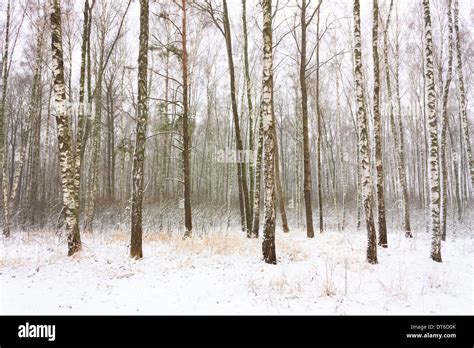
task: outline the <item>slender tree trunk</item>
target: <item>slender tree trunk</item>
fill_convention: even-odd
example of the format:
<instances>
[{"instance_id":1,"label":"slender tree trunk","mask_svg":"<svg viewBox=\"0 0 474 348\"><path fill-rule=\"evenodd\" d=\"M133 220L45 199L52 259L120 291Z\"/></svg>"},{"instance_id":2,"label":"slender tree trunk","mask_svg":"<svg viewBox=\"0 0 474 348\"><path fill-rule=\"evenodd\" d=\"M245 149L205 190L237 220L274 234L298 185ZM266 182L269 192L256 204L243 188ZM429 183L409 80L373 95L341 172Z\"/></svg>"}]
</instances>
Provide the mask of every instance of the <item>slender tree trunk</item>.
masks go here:
<instances>
[{"instance_id":1,"label":"slender tree trunk","mask_svg":"<svg viewBox=\"0 0 474 348\"><path fill-rule=\"evenodd\" d=\"M459 182L459 177L458 158L458 154L454 153L452 157L453 157L453 163L452 163L454 174L454 178L453 180L455 184L454 190L455 192L457 207L457 220L461 222L462 214L462 207L461 196L462 196L460 187ZM453 150L454 142L454 141L451 129L448 122L447 127L450 139L450 145Z\"/></svg>"},{"instance_id":2,"label":"slender tree trunk","mask_svg":"<svg viewBox=\"0 0 474 348\"><path fill-rule=\"evenodd\" d=\"M459 154L460 179L460 183L461 201L464 206L467 200L469 195L467 186L466 181L466 176L462 169L466 166L465 160L465 156L462 155L464 150L463 137L462 114L461 105L459 105L457 112L458 113L459 123L458 131L459 137L459 141L460 149ZM459 102L459 97L458 100Z\"/></svg>"},{"instance_id":3,"label":"slender tree trunk","mask_svg":"<svg viewBox=\"0 0 474 348\"><path fill-rule=\"evenodd\" d=\"M314 233L312 211L311 190L312 192L311 168L309 150L308 110L308 102L306 80L306 69L307 65L306 58L306 9L307 7L306 0L302 0L301 13L301 41L300 54L301 54L299 75L301 88L302 114L303 128L303 162L304 180L303 189L306 213L306 220L307 238L314 238Z\"/></svg>"},{"instance_id":4,"label":"slender tree trunk","mask_svg":"<svg viewBox=\"0 0 474 348\"><path fill-rule=\"evenodd\" d=\"M38 198L41 169L40 161L41 151L41 133L42 111L41 107L39 107L42 103L43 87L41 83L42 69L42 62L40 61L41 64L39 70L39 79L38 90L35 97L35 107L36 113L34 121L30 144L31 158L31 169L30 167L31 174L28 188L28 192L26 196L31 205L27 214L27 218L33 227L37 223L38 217L39 200Z\"/></svg>"},{"instance_id":5,"label":"slender tree trunk","mask_svg":"<svg viewBox=\"0 0 474 348\"><path fill-rule=\"evenodd\" d=\"M321 126L322 120L321 112L319 102L319 95L320 91L319 86L320 74L320 70L319 66L320 62L319 56L320 48L320 39L319 35L320 19L320 7L318 7L317 14L317 29L316 33L317 37L316 50L316 97L317 131L318 135L317 142L317 170L318 192L319 218L319 227L320 233L324 232L323 212L322 189L322 175L321 146L322 130Z\"/></svg>"},{"instance_id":6,"label":"slender tree trunk","mask_svg":"<svg viewBox=\"0 0 474 348\"><path fill-rule=\"evenodd\" d=\"M263 128L262 107L260 107L259 128L258 135L257 154L256 163L255 186L254 196L253 203L254 203L253 212L252 237L257 238L259 234L260 216L260 205L261 183L262 160L263 148Z\"/></svg>"},{"instance_id":7,"label":"slender tree trunk","mask_svg":"<svg viewBox=\"0 0 474 348\"><path fill-rule=\"evenodd\" d=\"M374 74L373 114L374 123L375 152L377 187L377 203L378 211L379 245L385 248L388 246L385 210L384 187L384 172L382 154L382 138L381 127L380 104L380 82L379 65L378 42L378 29L379 17L378 0L373 0L373 20L372 43L373 54Z\"/></svg>"},{"instance_id":8,"label":"slender tree trunk","mask_svg":"<svg viewBox=\"0 0 474 348\"><path fill-rule=\"evenodd\" d=\"M53 92L53 82L52 80L49 87L49 91L47 99L47 115L45 123L46 132L45 137L45 153L49 154L50 146L50 136L51 104ZM47 180L48 176L46 172L47 171L43 171L42 182L42 191L41 202L45 202L47 199L49 191L47 187Z\"/></svg>"},{"instance_id":9,"label":"slender tree trunk","mask_svg":"<svg viewBox=\"0 0 474 348\"><path fill-rule=\"evenodd\" d=\"M408 188L406 176L407 175L406 171L404 147L404 137L403 118L400 93L399 64L400 60L399 55L399 40L397 36L395 47L395 90L397 103L398 117L399 144L395 151L399 154L397 157L399 161L398 167L399 171L399 176L403 207L402 210L403 224L406 238L412 238L413 236L411 232L410 220ZM397 14L396 20L398 24L398 12ZM396 128L393 132L397 132Z\"/></svg>"},{"instance_id":10,"label":"slender tree trunk","mask_svg":"<svg viewBox=\"0 0 474 348\"><path fill-rule=\"evenodd\" d=\"M400 188L403 204L402 212L403 228L405 232L405 237L412 238L409 213L409 201L408 192L405 174L405 169L403 149L399 141L398 131L395 122L394 109L391 84L390 71L390 67L388 57L388 32L393 4L393 0L390 3L389 13L385 24L383 41L384 51L384 59L387 94L387 98L389 106L389 111L390 127L394 144L396 161L396 165L398 172ZM401 111L399 107L399 118L401 118ZM397 85L397 95L399 90ZM397 68L397 75L398 77L398 66ZM402 135L400 135L401 140Z\"/></svg>"},{"instance_id":11,"label":"slender tree trunk","mask_svg":"<svg viewBox=\"0 0 474 348\"><path fill-rule=\"evenodd\" d=\"M362 62L360 20L360 5L359 0L354 0L354 66L357 106L357 115L359 138L359 149L361 165L362 179L362 194L368 238L367 257L367 261L372 264L377 264L377 247L376 236L372 208L373 203L372 188L372 180L370 170L371 166L370 162L371 156L370 151L369 140L368 121L364 101L363 81L362 70Z\"/></svg>"},{"instance_id":12,"label":"slender tree trunk","mask_svg":"<svg viewBox=\"0 0 474 348\"><path fill-rule=\"evenodd\" d=\"M237 93L235 81L235 72L233 60L232 49L231 32L228 12L227 7L227 1L223 0L224 18L224 30L227 53L229 68L230 80L231 98L232 110L236 142L236 147L237 157L236 155L238 174L237 172L239 192L239 199L241 207L241 216L244 215L245 226L245 230L249 239L251 236L251 224L252 224L249 205L249 195L247 183L246 166L242 161L243 149L243 145L241 137L239 115L238 117L237 98Z\"/></svg>"},{"instance_id":13,"label":"slender tree trunk","mask_svg":"<svg viewBox=\"0 0 474 348\"><path fill-rule=\"evenodd\" d=\"M77 204L77 209L78 215L80 210L80 190L82 167L85 145L84 132L85 125L87 121L84 117L90 113L91 109L89 105L85 105L85 88L87 48L89 43L90 29L90 23L89 14L90 10L89 5L89 0L85 0L84 7L84 19L81 49L81 59L80 76L79 97L78 120L76 135L76 144L74 156L74 190L75 200Z\"/></svg>"},{"instance_id":14,"label":"slender tree trunk","mask_svg":"<svg viewBox=\"0 0 474 348\"><path fill-rule=\"evenodd\" d=\"M132 180L131 228L131 236L130 255L132 258L139 259L143 257L142 246L142 214L143 192L144 172L145 150L148 111L147 94L148 46L149 24L149 0L140 0L140 24L139 45L138 68L138 87L137 110L136 141L133 159Z\"/></svg>"},{"instance_id":15,"label":"slender tree trunk","mask_svg":"<svg viewBox=\"0 0 474 348\"><path fill-rule=\"evenodd\" d=\"M102 34L100 45L99 61L97 72L98 77L95 89L95 117L92 126L92 155L89 180L88 185L88 192L86 206L84 230L88 232L92 232L95 215L95 207L97 194L99 183L100 152L101 146L102 104L102 92L103 78L105 42L104 34Z\"/></svg>"},{"instance_id":16,"label":"slender tree trunk","mask_svg":"<svg viewBox=\"0 0 474 348\"><path fill-rule=\"evenodd\" d=\"M189 112L188 103L188 65L187 61L186 30L186 0L182 0L182 9L183 13L182 22L182 63L183 85L183 158L184 180L184 199L185 221L185 232L184 237L192 237L192 232L191 200L191 180L190 157L191 148L189 131L188 126L188 116Z\"/></svg>"},{"instance_id":17,"label":"slender tree trunk","mask_svg":"<svg viewBox=\"0 0 474 348\"><path fill-rule=\"evenodd\" d=\"M448 53L448 69L444 89L442 103L442 115L441 138L440 154L441 156L441 175L442 173L441 190L442 195L441 198L441 220L440 224L441 228L441 237L444 242L446 238L447 208L448 168L446 154L447 150L446 141L446 137L449 119L447 110L448 108L448 100L450 84L452 79L452 67L454 46L453 39L453 27L451 11L452 0L448 0L447 8L448 7L447 13L448 19L448 42L449 46Z\"/></svg>"},{"instance_id":18,"label":"slender tree trunk","mask_svg":"<svg viewBox=\"0 0 474 348\"><path fill-rule=\"evenodd\" d=\"M91 56L91 41L90 39L92 23L92 10L96 0L93 0L92 4L89 8L88 15L87 40L86 49L86 69L87 89L87 93L88 101L86 110L86 115L84 127L84 132L83 139L81 143L82 148L80 152L81 158L81 163L84 163L85 148L90 131L91 126L92 104L93 99L92 86L91 69L92 65Z\"/></svg>"},{"instance_id":19,"label":"slender tree trunk","mask_svg":"<svg viewBox=\"0 0 474 348\"><path fill-rule=\"evenodd\" d=\"M62 187L64 208L66 220L66 228L68 240L68 256L72 255L81 249L81 242L78 222L77 205L74 193L74 167L72 149L72 139L70 126L70 116L66 104L66 90L64 78L64 66L62 40L61 25L61 17L60 0L51 0L51 22L52 44L52 62L53 80L56 114L57 132L59 151L59 161L61 172L61 181Z\"/></svg>"},{"instance_id":20,"label":"slender tree trunk","mask_svg":"<svg viewBox=\"0 0 474 348\"><path fill-rule=\"evenodd\" d=\"M429 139L429 149L430 189L430 227L432 235L431 258L437 262L442 262L441 253L440 215L440 194L438 140L438 128L436 110L436 99L434 75L433 60L433 50L431 20L429 0L423 0L424 13L425 55L426 90L428 111Z\"/></svg>"},{"instance_id":21,"label":"slender tree trunk","mask_svg":"<svg viewBox=\"0 0 474 348\"><path fill-rule=\"evenodd\" d=\"M340 221L340 230L344 231L345 227L345 199L346 193L345 172L346 174L344 153L342 150L341 120L340 104L339 95L340 75L341 77L340 70L336 78L336 131L337 137L339 140L337 143L337 149L339 157L340 175L340 182L342 190L342 211Z\"/></svg>"},{"instance_id":22,"label":"slender tree trunk","mask_svg":"<svg viewBox=\"0 0 474 348\"><path fill-rule=\"evenodd\" d=\"M3 235L6 237L10 237L9 221L8 200L9 193L8 188L7 162L6 153L7 149L5 131L5 116L8 76L9 69L8 68L9 49L10 15L10 0L8 0L6 12L5 37L5 41L2 62L2 94L0 104L0 168L2 171L2 184L4 204Z\"/></svg>"},{"instance_id":23,"label":"slender tree trunk","mask_svg":"<svg viewBox=\"0 0 474 348\"><path fill-rule=\"evenodd\" d=\"M272 13L271 0L263 0L263 43L264 41L263 74L262 110L264 146L264 203L265 207L264 218L265 223L263 234L264 232L262 247L264 262L271 264L277 264L275 248L275 221L276 215L275 192L275 163L274 159L275 153L274 125L272 115L272 109L273 89L272 82L273 78L272 37Z\"/></svg>"},{"instance_id":24,"label":"slender tree trunk","mask_svg":"<svg viewBox=\"0 0 474 348\"><path fill-rule=\"evenodd\" d=\"M459 9L458 0L454 0L454 27L456 47L456 51L457 61L456 68L458 79L459 95L460 99L461 115L463 138L467 155L468 167L470 174L472 183L471 188L474 189L474 161L472 155L467 111L467 104L465 88L464 84L463 71L461 48L459 29Z\"/></svg>"},{"instance_id":25,"label":"slender tree trunk","mask_svg":"<svg viewBox=\"0 0 474 348\"><path fill-rule=\"evenodd\" d=\"M252 87L249 68L248 55L248 35L247 30L246 7L246 0L242 0L242 14L244 49L244 69L246 92L247 97L248 115L249 139L248 138L249 146L249 150L252 154L252 158L249 164L249 207L250 211L248 215L251 217L253 216L254 199L254 187L255 169L255 165L253 156L254 146L254 138L253 123L254 113L251 93Z\"/></svg>"},{"instance_id":26,"label":"slender tree trunk","mask_svg":"<svg viewBox=\"0 0 474 348\"><path fill-rule=\"evenodd\" d=\"M275 145L275 155L274 153L275 161L275 177L276 191L277 199L282 221L282 226L285 233L289 233L289 228L288 223L287 216L285 208L285 197L283 189L281 182L280 165L280 161L278 141L276 130L276 122L274 110L274 106L272 103L272 121L274 125L273 130L273 137L275 142L274 147ZM272 85L273 87L273 80Z\"/></svg>"}]
</instances>

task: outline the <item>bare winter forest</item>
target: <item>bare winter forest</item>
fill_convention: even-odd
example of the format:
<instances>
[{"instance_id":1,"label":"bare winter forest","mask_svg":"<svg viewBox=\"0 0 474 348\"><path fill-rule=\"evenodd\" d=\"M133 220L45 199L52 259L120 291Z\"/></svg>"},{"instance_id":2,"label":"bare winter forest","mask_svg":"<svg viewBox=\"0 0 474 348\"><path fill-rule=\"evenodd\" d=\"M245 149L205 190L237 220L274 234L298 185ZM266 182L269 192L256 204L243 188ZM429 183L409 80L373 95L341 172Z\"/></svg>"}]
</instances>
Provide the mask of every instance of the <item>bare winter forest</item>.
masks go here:
<instances>
[{"instance_id":1,"label":"bare winter forest","mask_svg":"<svg viewBox=\"0 0 474 348\"><path fill-rule=\"evenodd\" d=\"M0 177L1 181L0 314L190 314L194 313L261 314L472 314L472 256L474 165L470 133L474 124L472 106L474 9L468 0L122 0L1 0Z\"/></svg>"}]
</instances>

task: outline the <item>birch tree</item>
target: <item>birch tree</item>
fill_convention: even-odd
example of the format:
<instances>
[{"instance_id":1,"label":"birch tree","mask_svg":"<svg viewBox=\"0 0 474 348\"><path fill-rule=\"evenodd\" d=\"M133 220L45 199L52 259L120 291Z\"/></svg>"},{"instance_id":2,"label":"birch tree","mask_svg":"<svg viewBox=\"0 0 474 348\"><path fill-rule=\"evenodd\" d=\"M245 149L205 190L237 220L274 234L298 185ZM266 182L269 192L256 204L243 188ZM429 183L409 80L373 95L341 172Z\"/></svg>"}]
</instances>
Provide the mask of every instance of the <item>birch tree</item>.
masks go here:
<instances>
[{"instance_id":1,"label":"birch tree","mask_svg":"<svg viewBox=\"0 0 474 348\"><path fill-rule=\"evenodd\" d=\"M90 16L91 8L89 5L89 0L85 0L84 5L84 11L83 28L81 48L81 61L80 74L78 120L76 134L76 144L74 154L74 193L78 211L80 208L80 195L81 177L85 146L85 138L86 134L85 130L87 122L87 117L91 111L90 109L90 105L85 105L85 88L86 72L87 50L90 39L90 33L91 21ZM96 0L93 0L93 6Z\"/></svg>"},{"instance_id":2,"label":"birch tree","mask_svg":"<svg viewBox=\"0 0 474 348\"><path fill-rule=\"evenodd\" d=\"M52 46L52 61L53 83L55 103L57 134L59 150L59 160L61 175L61 180L68 244L68 257L81 250L81 242L79 229L77 208L78 204L75 199L74 190L74 168L72 148L72 138L70 126L70 117L68 108L66 104L66 89L64 77L64 65L62 41L60 0L51 0L51 24Z\"/></svg>"},{"instance_id":3,"label":"birch tree","mask_svg":"<svg viewBox=\"0 0 474 348\"><path fill-rule=\"evenodd\" d=\"M28 155L28 161L25 167L26 171L30 173L26 176L28 180L23 187L27 190L24 197L29 204L29 208L25 215L33 227L39 219L38 208L39 204L38 199L40 190L38 183L40 182L41 172L40 158L41 154L41 129L42 119L43 91L42 79L43 73L44 36L46 32L48 7L43 4L44 11L41 15L38 27L41 31L40 40L41 44L37 46L36 54L35 73L33 77L33 85L37 86L32 103L31 125ZM41 46L41 51L38 50L38 46ZM35 82L36 75L36 84Z\"/></svg>"},{"instance_id":4,"label":"birch tree","mask_svg":"<svg viewBox=\"0 0 474 348\"><path fill-rule=\"evenodd\" d=\"M320 39L321 41L320 32L320 8L322 0L320 0L317 11L317 23L316 36L317 40L316 45L316 83L315 81L316 89L316 95L315 97L317 121L317 170L318 192L319 221L319 228L321 234L324 230L323 213L322 186L322 173L321 175L322 168L321 153L322 133L322 129L321 125L323 120L322 118L320 104Z\"/></svg>"},{"instance_id":5,"label":"birch tree","mask_svg":"<svg viewBox=\"0 0 474 348\"><path fill-rule=\"evenodd\" d=\"M261 102L259 121L257 151L255 171L255 186L253 202L253 214L252 233L252 237L255 238L259 236L260 216L261 179L262 169L263 143L263 127L262 108L263 102Z\"/></svg>"},{"instance_id":6,"label":"birch tree","mask_svg":"<svg viewBox=\"0 0 474 348\"><path fill-rule=\"evenodd\" d=\"M406 130L403 126L403 118L406 117L402 114L400 86L400 43L398 31L398 9L396 13L397 33L395 43L395 92L397 104L398 125L393 124L394 126L394 132L398 131L399 137L398 147L394 150L397 152L399 178L402 197L402 216L405 233L405 238L412 238L411 228L410 223L409 200L407 178L407 167L405 161L405 143L404 139Z\"/></svg>"},{"instance_id":7,"label":"birch tree","mask_svg":"<svg viewBox=\"0 0 474 348\"><path fill-rule=\"evenodd\" d=\"M438 125L436 111L436 99L434 73L433 58L433 45L431 21L430 8L429 0L423 0L424 16L424 29L425 47L424 51L425 59L425 74L426 82L425 84L427 103L429 138L429 169L430 173L429 177L430 189L430 229L432 234L431 253L431 258L437 262L442 262L441 253L440 215L440 184L438 142Z\"/></svg>"},{"instance_id":8,"label":"birch tree","mask_svg":"<svg viewBox=\"0 0 474 348\"><path fill-rule=\"evenodd\" d=\"M448 169L446 151L447 153L446 142L447 129L449 121L448 114L448 101L450 85L452 80L452 69L454 45L453 38L453 28L451 8L452 6L452 0L448 0L447 8L448 26L448 68L443 89L442 108L441 142L440 147L441 173L442 180L441 183L441 196L440 209L441 207L440 221L442 240L446 239L447 210L448 186Z\"/></svg>"},{"instance_id":9,"label":"birch tree","mask_svg":"<svg viewBox=\"0 0 474 348\"><path fill-rule=\"evenodd\" d=\"M100 152L101 146L102 112L103 82L103 73L105 69L105 42L107 33L110 28L107 26L106 13L107 3L101 3L102 7L101 10L102 12L101 21L98 26L98 35L99 39L98 48L97 76L94 91L95 113L94 118L91 123L91 158L90 171L88 179L84 227L84 231L92 232L95 215L96 199L99 182ZM89 100L92 104L92 99Z\"/></svg>"},{"instance_id":10,"label":"birch tree","mask_svg":"<svg viewBox=\"0 0 474 348\"><path fill-rule=\"evenodd\" d=\"M284 233L289 233L289 229L287 216L285 208L285 196L282 185L281 180L280 165L280 161L278 141L276 130L276 123L274 105L272 105L272 116L274 125L273 130L274 134L273 137L275 141L275 155L274 153L275 159L275 183L276 187L277 201L280 213L282 224L282 228ZM272 83L273 86L273 80Z\"/></svg>"},{"instance_id":11,"label":"birch tree","mask_svg":"<svg viewBox=\"0 0 474 348\"><path fill-rule=\"evenodd\" d=\"M385 212L384 183L384 173L382 155L382 140L381 127L380 104L380 80L379 65L378 42L378 31L379 17L378 0L373 0L373 19L372 42L373 63L374 69L373 106L374 135L375 143L376 179L378 218L379 240L379 245L385 248L387 247L387 232Z\"/></svg>"},{"instance_id":12,"label":"birch tree","mask_svg":"<svg viewBox=\"0 0 474 348\"><path fill-rule=\"evenodd\" d=\"M183 139L183 152L184 190L185 229L186 229L184 237L191 237L192 235L191 196L191 180L190 157L191 148L190 139L190 133L188 127L189 108L188 95L188 70L186 36L187 32L186 23L186 0L182 0L182 10L183 14L182 19L182 64L183 86L183 119L182 123Z\"/></svg>"},{"instance_id":13,"label":"birch tree","mask_svg":"<svg viewBox=\"0 0 474 348\"><path fill-rule=\"evenodd\" d=\"M273 64L273 57L272 52L273 48L272 41L272 7L271 0L263 0L263 63L262 102L261 109L262 107L263 135L264 161L264 225L262 249L264 261L270 264L276 264L275 237L276 204L274 159L275 153L275 143L273 127L275 126L273 122L272 111L273 88L272 84Z\"/></svg>"},{"instance_id":14,"label":"birch tree","mask_svg":"<svg viewBox=\"0 0 474 348\"><path fill-rule=\"evenodd\" d=\"M232 112L234 125L236 145L237 156L238 182L239 188L242 192L240 200L242 206L241 213L245 218L241 220L244 222L244 229L246 232L248 237L251 237L251 218L249 204L249 196L247 182L246 167L240 158L243 153L243 146L240 129L240 124L237 107L237 95L235 77L235 73L232 48L231 30L227 5L227 1L223 0L223 33L225 38L228 61L230 78L231 100Z\"/></svg>"},{"instance_id":15,"label":"birch tree","mask_svg":"<svg viewBox=\"0 0 474 348\"><path fill-rule=\"evenodd\" d=\"M410 238L412 237L410 221L410 213L408 191L406 179L404 154L400 139L402 135L399 136L395 122L394 109L394 103L392 93L389 58L388 57L388 31L390 24L391 15L393 7L393 0L391 0L387 18L384 28L383 42L385 73L387 100L389 108L389 114L390 128L394 144L394 148L400 188L402 197L402 212L403 228L405 232L405 237ZM399 107L399 118L401 118L401 111ZM379 241L379 244L384 244Z\"/></svg>"},{"instance_id":16,"label":"birch tree","mask_svg":"<svg viewBox=\"0 0 474 348\"><path fill-rule=\"evenodd\" d=\"M136 139L135 144L135 150L133 158L132 181L131 229L131 234L130 255L132 258L139 259L143 257L142 246L142 214L143 192L144 173L145 151L146 134L148 114L148 104L147 100L148 92L147 88L148 66L148 46L149 24L149 0L140 0L140 25L139 44L138 67L138 86L137 109Z\"/></svg>"},{"instance_id":17,"label":"birch tree","mask_svg":"<svg viewBox=\"0 0 474 348\"><path fill-rule=\"evenodd\" d=\"M362 195L368 237L367 256L367 261L372 264L377 264L377 249L376 234L372 209L373 202L372 189L372 179L370 171L371 165L371 156L370 152L368 122L364 100L364 95L362 69L361 35L360 18L360 5L359 0L354 0L354 7L353 11L354 19L354 70L357 106L357 126L359 137L359 142L358 147L360 155Z\"/></svg>"},{"instance_id":18,"label":"birch tree","mask_svg":"<svg viewBox=\"0 0 474 348\"><path fill-rule=\"evenodd\" d=\"M2 173L2 185L4 202L4 221L3 235L9 238L10 234L8 220L9 218L8 213L8 209L5 209L8 205L8 191L6 163L6 148L7 150L5 132L5 119L6 99L7 91L9 66L8 62L9 56L10 23L11 14L10 13L10 0L8 0L6 11L5 40L2 61L2 94L0 102L0 162Z\"/></svg>"},{"instance_id":19,"label":"birch tree","mask_svg":"<svg viewBox=\"0 0 474 348\"><path fill-rule=\"evenodd\" d=\"M253 122L254 114L253 116L254 111L252 99L252 85L250 75L248 51L248 41L247 18L246 0L242 0L242 15L244 62L244 72L246 92L248 113L248 126L249 134L248 138L249 150L253 155L254 147L254 132L253 130L254 126ZM253 157L249 164L249 215L252 219L253 214L254 202L255 166Z\"/></svg>"},{"instance_id":20,"label":"birch tree","mask_svg":"<svg viewBox=\"0 0 474 348\"><path fill-rule=\"evenodd\" d=\"M308 111L308 100L306 80L306 70L308 62L307 63L306 52L307 42L306 38L308 22L314 17L312 15L309 21L306 16L306 12L308 5L305 0L302 0L301 9L301 41L299 49L300 57L299 75L301 90L302 116L303 130L303 168L304 178L303 189L306 217L306 222L307 238L314 238L314 232L312 210L312 202L311 198L312 190L311 167L309 149Z\"/></svg>"},{"instance_id":21,"label":"birch tree","mask_svg":"<svg viewBox=\"0 0 474 348\"><path fill-rule=\"evenodd\" d=\"M467 116L467 104L466 93L464 83L463 70L461 46L459 28L459 7L458 0L454 0L454 27L456 47L456 55L457 59L456 70L458 78L458 82L460 105L461 120L464 144L466 151L468 164L468 168L471 177L472 189L474 189L474 162L472 156L471 144L470 140L468 119Z\"/></svg>"}]
</instances>

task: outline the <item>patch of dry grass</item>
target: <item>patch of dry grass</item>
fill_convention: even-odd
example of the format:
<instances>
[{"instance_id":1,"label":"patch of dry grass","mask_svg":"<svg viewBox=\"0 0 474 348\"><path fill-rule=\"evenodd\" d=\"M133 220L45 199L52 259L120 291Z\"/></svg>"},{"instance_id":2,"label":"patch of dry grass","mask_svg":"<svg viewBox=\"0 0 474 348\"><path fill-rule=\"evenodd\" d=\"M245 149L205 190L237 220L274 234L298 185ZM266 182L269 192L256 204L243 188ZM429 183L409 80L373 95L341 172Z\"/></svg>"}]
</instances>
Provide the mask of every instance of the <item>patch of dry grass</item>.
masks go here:
<instances>
[{"instance_id":1,"label":"patch of dry grass","mask_svg":"<svg viewBox=\"0 0 474 348\"><path fill-rule=\"evenodd\" d=\"M269 293L277 295L284 295L290 298L296 298L303 293L304 283L299 279L289 279L286 275L282 274L271 278L266 280L260 279L253 279L249 280L247 284L248 292L256 296L265 293Z\"/></svg>"},{"instance_id":2,"label":"patch of dry grass","mask_svg":"<svg viewBox=\"0 0 474 348\"><path fill-rule=\"evenodd\" d=\"M185 239L184 240L180 237L171 237L160 241L169 245L178 253L190 254L224 255L233 255L248 256L257 252L255 249L257 242L256 240L248 240L245 236L231 235L225 236L214 234L209 234L204 236Z\"/></svg>"},{"instance_id":3,"label":"patch of dry grass","mask_svg":"<svg viewBox=\"0 0 474 348\"><path fill-rule=\"evenodd\" d=\"M277 249L277 255L282 256L280 257L286 258L290 261L294 262L297 261L305 261L309 259L309 255L305 251L301 244L297 242L288 240L287 239L283 239L278 241Z\"/></svg>"},{"instance_id":4,"label":"patch of dry grass","mask_svg":"<svg viewBox=\"0 0 474 348\"><path fill-rule=\"evenodd\" d=\"M156 243L167 246L177 253L190 254L232 255L249 255L255 252L254 247L261 242L254 239L250 240L246 238L244 234L240 235L236 234L226 235L214 233L210 233L202 236L194 236L190 238L183 239L181 235L173 235L163 232L146 234L143 236L144 244L150 243ZM116 232L107 237L113 242L128 242L130 238L128 234L121 232Z\"/></svg>"}]
</instances>

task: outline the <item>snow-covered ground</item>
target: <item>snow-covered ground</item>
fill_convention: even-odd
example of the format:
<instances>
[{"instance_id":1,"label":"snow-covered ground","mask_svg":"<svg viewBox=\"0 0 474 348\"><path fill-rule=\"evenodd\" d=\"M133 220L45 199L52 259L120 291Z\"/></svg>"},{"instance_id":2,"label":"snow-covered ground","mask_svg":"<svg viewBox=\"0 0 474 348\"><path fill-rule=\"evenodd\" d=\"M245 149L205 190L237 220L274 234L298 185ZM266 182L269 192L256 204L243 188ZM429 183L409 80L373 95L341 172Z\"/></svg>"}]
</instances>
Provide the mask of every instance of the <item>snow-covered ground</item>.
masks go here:
<instances>
[{"instance_id":1,"label":"snow-covered ground","mask_svg":"<svg viewBox=\"0 0 474 348\"><path fill-rule=\"evenodd\" d=\"M473 275L472 258L474 251L471 238L458 235L454 240L450 239L442 244L443 263L434 263L429 257L430 240L427 234L419 234L413 239L405 239L401 233L389 233L389 249L378 248L379 265L368 265L365 260L366 237L364 231L326 232L311 240L306 238L303 230L293 231L288 234L277 231L276 249L279 261L278 265L268 265L261 261L261 240L249 240L237 229L226 235L215 233L185 241L163 233L144 236L144 260L134 261L128 257L128 235L124 232L91 235L83 234L84 250L74 257L66 257L65 240L50 233L18 233L10 240L1 242L0 278L1 314L312 314L473 314Z\"/></svg>"}]
</instances>

